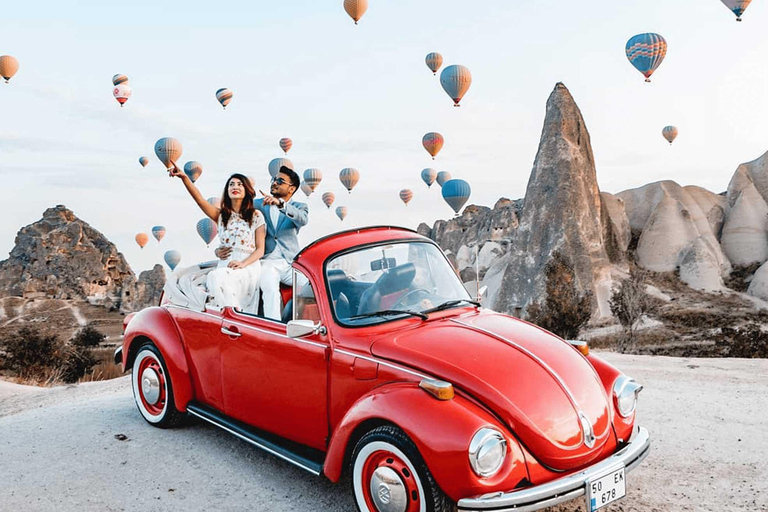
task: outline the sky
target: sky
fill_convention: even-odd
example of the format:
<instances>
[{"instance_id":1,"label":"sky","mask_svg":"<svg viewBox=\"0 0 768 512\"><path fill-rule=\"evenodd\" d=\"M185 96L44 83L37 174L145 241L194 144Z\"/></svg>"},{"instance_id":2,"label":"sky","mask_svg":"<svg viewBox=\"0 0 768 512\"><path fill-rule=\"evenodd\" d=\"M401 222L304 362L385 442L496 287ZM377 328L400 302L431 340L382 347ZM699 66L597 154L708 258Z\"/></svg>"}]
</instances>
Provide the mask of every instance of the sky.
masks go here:
<instances>
[{"instance_id":1,"label":"sky","mask_svg":"<svg viewBox=\"0 0 768 512\"><path fill-rule=\"evenodd\" d=\"M83 0L72 2L14 2L4 5L0 19L0 53L17 56L21 67L11 83L0 86L0 260L11 250L17 230L40 219L44 210L62 203L116 244L136 273L160 263L165 250L180 250L183 265L212 259L212 250L198 236L194 226L203 216L178 179L169 179L153 150L155 140L169 135L183 142L182 162L198 160L205 169L197 184L205 197L220 195L227 177L237 171L255 178L257 188L268 188L267 162L281 155L278 139L290 136L294 144L288 155L299 174L311 167L322 169L324 181L308 199L310 222L299 234L302 245L336 230L388 223L412 228L454 216L436 184L429 190L419 177L423 167L445 170L473 186L469 203L492 207L500 197L523 198L539 142L547 98L558 81L566 84L580 108L591 136L600 190L614 193L664 179L723 192L739 163L750 161L768 151L768 66L768 4L753 1L740 24L719 0L624 0L620 2L556 0L466 2L462 0L373 0L358 26L345 14L342 0L108 2ZM649 83L625 59L625 41L641 32L660 32L669 44L668 55ZM423 61L432 50L442 53L445 65L462 64L472 71L473 84L457 109ZM127 74L134 93L123 109L112 97L112 75ZM443 134L447 143L434 161L421 146L422 135L432 130ZM159 224L167 227L167 237L140 250L133 237ZM339 182L338 172L345 167L359 168L362 178L350 195ZM229 87L235 95L226 111L215 100L216 89ZM676 125L681 132L672 147L660 136L663 126ZM337 194L333 209L327 210L319 197L327 190ZM400 202L398 192L407 187L415 194L407 208ZM337 204L350 208L344 223L333 214ZM151 159L146 169L137 163L140 155Z\"/></svg>"}]
</instances>

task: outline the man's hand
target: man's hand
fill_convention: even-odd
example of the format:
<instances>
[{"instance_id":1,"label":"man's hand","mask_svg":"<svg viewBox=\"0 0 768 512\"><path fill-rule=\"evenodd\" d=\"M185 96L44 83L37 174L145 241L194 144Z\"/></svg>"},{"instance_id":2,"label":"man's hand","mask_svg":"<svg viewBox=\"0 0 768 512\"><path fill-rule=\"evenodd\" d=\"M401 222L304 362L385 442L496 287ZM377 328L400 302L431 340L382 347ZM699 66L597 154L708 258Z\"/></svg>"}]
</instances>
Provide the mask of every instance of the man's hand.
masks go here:
<instances>
[{"instance_id":1,"label":"man's hand","mask_svg":"<svg viewBox=\"0 0 768 512\"><path fill-rule=\"evenodd\" d=\"M232 248L227 246L219 246L215 251L215 255L220 259L224 260L228 258L231 254L232 252Z\"/></svg>"},{"instance_id":2,"label":"man's hand","mask_svg":"<svg viewBox=\"0 0 768 512\"><path fill-rule=\"evenodd\" d=\"M263 204L269 205L280 206L281 202L281 200L270 195L265 194L262 190L259 190L263 197Z\"/></svg>"}]
</instances>

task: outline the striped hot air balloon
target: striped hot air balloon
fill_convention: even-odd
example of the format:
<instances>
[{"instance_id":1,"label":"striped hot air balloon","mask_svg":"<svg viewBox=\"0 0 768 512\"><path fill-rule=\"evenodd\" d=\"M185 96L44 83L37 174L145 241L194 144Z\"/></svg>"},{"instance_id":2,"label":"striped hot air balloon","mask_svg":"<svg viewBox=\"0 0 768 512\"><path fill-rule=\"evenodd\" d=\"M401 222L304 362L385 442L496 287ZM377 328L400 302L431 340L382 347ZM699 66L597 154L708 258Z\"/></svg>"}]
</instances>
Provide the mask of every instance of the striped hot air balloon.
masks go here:
<instances>
[{"instance_id":1,"label":"striped hot air balloon","mask_svg":"<svg viewBox=\"0 0 768 512\"><path fill-rule=\"evenodd\" d=\"M344 220L348 213L348 208L345 206L338 206L335 211L338 218L342 221Z\"/></svg>"},{"instance_id":2,"label":"striped hot air balloon","mask_svg":"<svg viewBox=\"0 0 768 512\"><path fill-rule=\"evenodd\" d=\"M139 158L139 162L142 167L146 167L148 165L149 161L149 160L147 157L143 156Z\"/></svg>"},{"instance_id":3,"label":"striped hot air balloon","mask_svg":"<svg viewBox=\"0 0 768 512\"><path fill-rule=\"evenodd\" d=\"M322 196L322 199L323 203L327 206L328 210L334 202L335 200L335 194L332 192L324 192Z\"/></svg>"},{"instance_id":4,"label":"striped hot air balloon","mask_svg":"<svg viewBox=\"0 0 768 512\"><path fill-rule=\"evenodd\" d=\"M360 177L360 173L357 169L353 168L345 168L340 171L339 178L341 182L350 193L355 186L358 182Z\"/></svg>"},{"instance_id":5,"label":"striped hot air balloon","mask_svg":"<svg viewBox=\"0 0 768 512\"><path fill-rule=\"evenodd\" d=\"M114 86L116 86L123 83L127 83L129 80L127 76L125 75L119 74L115 74L112 78L112 82Z\"/></svg>"},{"instance_id":6,"label":"striped hot air balloon","mask_svg":"<svg viewBox=\"0 0 768 512\"><path fill-rule=\"evenodd\" d=\"M164 259L166 263L171 269L173 271L181 260L181 253L176 250L170 250L164 253Z\"/></svg>"},{"instance_id":7,"label":"striped hot air balloon","mask_svg":"<svg viewBox=\"0 0 768 512\"><path fill-rule=\"evenodd\" d=\"M466 181L459 179L452 179L445 182L442 187L442 195L444 199L454 211L457 215L467 201L471 193L470 185Z\"/></svg>"},{"instance_id":8,"label":"striped hot air balloon","mask_svg":"<svg viewBox=\"0 0 768 512\"><path fill-rule=\"evenodd\" d=\"M294 167L292 161L288 159L283 157L279 157L274 159L269 162L268 166L268 170L271 177L275 177L279 172L280 168L284 166L293 169Z\"/></svg>"},{"instance_id":9,"label":"striped hot air balloon","mask_svg":"<svg viewBox=\"0 0 768 512\"><path fill-rule=\"evenodd\" d=\"M122 108L124 105L132 95L132 88L126 83L122 83L113 87L113 95Z\"/></svg>"},{"instance_id":10,"label":"striped hot air balloon","mask_svg":"<svg viewBox=\"0 0 768 512\"><path fill-rule=\"evenodd\" d=\"M421 178L429 188L434 183L437 176L437 170L430 168L426 168L421 171Z\"/></svg>"},{"instance_id":11,"label":"striped hot air balloon","mask_svg":"<svg viewBox=\"0 0 768 512\"><path fill-rule=\"evenodd\" d=\"M678 129L674 126L669 126L663 127L662 134L663 136L670 144L674 141L678 134Z\"/></svg>"},{"instance_id":12,"label":"striped hot air balloon","mask_svg":"<svg viewBox=\"0 0 768 512\"><path fill-rule=\"evenodd\" d=\"M722 0L723 4L737 16L736 21L742 21L741 17L744 12L751 2L753 0Z\"/></svg>"},{"instance_id":13,"label":"striped hot air balloon","mask_svg":"<svg viewBox=\"0 0 768 512\"><path fill-rule=\"evenodd\" d=\"M409 189L402 189L399 193L400 198L407 207L408 204L411 200L413 196L413 192Z\"/></svg>"},{"instance_id":14,"label":"striped hot air balloon","mask_svg":"<svg viewBox=\"0 0 768 512\"><path fill-rule=\"evenodd\" d=\"M285 154L292 148L292 140L289 138L281 138L279 142L279 147L283 150Z\"/></svg>"},{"instance_id":15,"label":"striped hot air balloon","mask_svg":"<svg viewBox=\"0 0 768 512\"><path fill-rule=\"evenodd\" d=\"M148 243L149 237L146 233L141 232L135 235L135 240L138 245L143 249L146 245Z\"/></svg>"},{"instance_id":16,"label":"striped hot air balloon","mask_svg":"<svg viewBox=\"0 0 768 512\"><path fill-rule=\"evenodd\" d=\"M454 107L460 107L459 103L470 87L472 82L472 77L470 71L467 67L460 65L452 65L445 68L441 73L440 81L442 86L445 91L454 102Z\"/></svg>"},{"instance_id":17,"label":"striped hot air balloon","mask_svg":"<svg viewBox=\"0 0 768 512\"><path fill-rule=\"evenodd\" d=\"M232 91L226 88L221 88L216 91L216 97L224 109L230 102L233 96Z\"/></svg>"},{"instance_id":18,"label":"striped hot air balloon","mask_svg":"<svg viewBox=\"0 0 768 512\"><path fill-rule=\"evenodd\" d=\"M213 241L218 233L218 229L216 223L210 218L206 217L198 221L196 226L197 232L204 242L208 245Z\"/></svg>"},{"instance_id":19,"label":"striped hot air balloon","mask_svg":"<svg viewBox=\"0 0 768 512\"><path fill-rule=\"evenodd\" d=\"M315 190L322 180L322 173L320 169L314 168L309 168L304 171L303 176L304 180L314 193Z\"/></svg>"},{"instance_id":20,"label":"striped hot air balloon","mask_svg":"<svg viewBox=\"0 0 768 512\"><path fill-rule=\"evenodd\" d=\"M300 188L304 194L308 197L313 193L313 189L304 181L302 181L301 184Z\"/></svg>"},{"instance_id":21,"label":"striped hot air balloon","mask_svg":"<svg viewBox=\"0 0 768 512\"><path fill-rule=\"evenodd\" d=\"M433 73L435 76L437 71L441 67L443 62L443 58L441 54L436 52L432 52L427 55L425 59L426 64Z\"/></svg>"},{"instance_id":22,"label":"striped hot air balloon","mask_svg":"<svg viewBox=\"0 0 768 512\"><path fill-rule=\"evenodd\" d=\"M422 144L426 151L431 155L434 161L436 155L440 152L444 144L444 140L443 136L439 133L435 132L429 132L423 136Z\"/></svg>"},{"instance_id":23,"label":"striped hot air balloon","mask_svg":"<svg viewBox=\"0 0 768 512\"><path fill-rule=\"evenodd\" d=\"M160 242L165 235L166 233L166 228L163 226L154 226L152 229L152 234L157 241Z\"/></svg>"},{"instance_id":24,"label":"striped hot air balloon","mask_svg":"<svg viewBox=\"0 0 768 512\"><path fill-rule=\"evenodd\" d=\"M190 179L193 183L197 181L202 173L203 169L202 164L196 161L188 161L184 166L184 172Z\"/></svg>"},{"instance_id":25,"label":"striped hot air balloon","mask_svg":"<svg viewBox=\"0 0 768 512\"><path fill-rule=\"evenodd\" d=\"M158 158L166 167L168 169L172 168L172 162L177 162L180 157L181 157L183 149L181 143L176 139L169 137L158 139L154 147L155 153Z\"/></svg>"},{"instance_id":26,"label":"striped hot air balloon","mask_svg":"<svg viewBox=\"0 0 768 512\"><path fill-rule=\"evenodd\" d=\"M19 68L19 64L17 59L10 55L2 55L0 58L0 75L4 78L6 83L9 83L10 79L15 75Z\"/></svg>"},{"instance_id":27,"label":"striped hot air balloon","mask_svg":"<svg viewBox=\"0 0 768 512\"><path fill-rule=\"evenodd\" d=\"M667 42L661 35L653 33L645 33L634 36L627 42L625 50L628 59L633 66L645 76L645 81L650 83L650 77L663 61L667 51Z\"/></svg>"},{"instance_id":28,"label":"striped hot air balloon","mask_svg":"<svg viewBox=\"0 0 768 512\"><path fill-rule=\"evenodd\" d=\"M354 21L356 25L366 11L368 7L368 0L344 0L344 8L347 13Z\"/></svg>"},{"instance_id":29,"label":"striped hot air balloon","mask_svg":"<svg viewBox=\"0 0 768 512\"><path fill-rule=\"evenodd\" d=\"M436 180L438 184L442 187L448 181L452 179L452 176L450 172L446 171L441 171L437 173Z\"/></svg>"}]
</instances>

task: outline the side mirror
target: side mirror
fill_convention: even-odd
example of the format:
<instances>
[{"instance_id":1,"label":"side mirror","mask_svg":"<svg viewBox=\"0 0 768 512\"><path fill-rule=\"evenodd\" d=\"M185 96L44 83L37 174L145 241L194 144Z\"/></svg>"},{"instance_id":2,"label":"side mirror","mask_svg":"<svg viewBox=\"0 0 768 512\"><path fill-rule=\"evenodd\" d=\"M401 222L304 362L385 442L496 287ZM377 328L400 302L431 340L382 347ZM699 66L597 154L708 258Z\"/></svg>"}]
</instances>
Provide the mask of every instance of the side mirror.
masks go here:
<instances>
[{"instance_id":1,"label":"side mirror","mask_svg":"<svg viewBox=\"0 0 768 512\"><path fill-rule=\"evenodd\" d=\"M286 332L287 336L291 338L298 338L313 334L326 334L326 329L322 324L318 323L316 324L310 320L292 320L288 322Z\"/></svg>"}]
</instances>

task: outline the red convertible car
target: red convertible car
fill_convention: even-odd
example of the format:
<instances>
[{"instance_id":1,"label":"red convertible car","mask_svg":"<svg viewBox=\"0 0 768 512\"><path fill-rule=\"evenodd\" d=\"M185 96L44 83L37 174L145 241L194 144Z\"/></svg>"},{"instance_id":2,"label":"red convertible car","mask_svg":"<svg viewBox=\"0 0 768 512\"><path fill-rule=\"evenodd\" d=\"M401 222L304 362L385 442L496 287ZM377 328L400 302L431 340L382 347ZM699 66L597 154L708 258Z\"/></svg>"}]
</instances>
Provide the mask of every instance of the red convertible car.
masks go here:
<instances>
[{"instance_id":1,"label":"red convertible car","mask_svg":"<svg viewBox=\"0 0 768 512\"><path fill-rule=\"evenodd\" d=\"M641 385L592 354L584 342L567 342L529 323L483 308L471 298L441 249L431 240L404 228L374 227L338 233L313 242L298 254L293 263L293 286L285 290L282 322L227 308L195 310L166 302L126 318L124 341L114 357L130 370L135 401L144 420L157 427L171 427L188 414L203 419L286 461L335 482L348 470L358 510L383 512L430 511L529 511L584 497L589 511L595 510L626 495L626 475L648 455L651 446L647 430L635 425L635 405Z\"/></svg>"}]
</instances>

